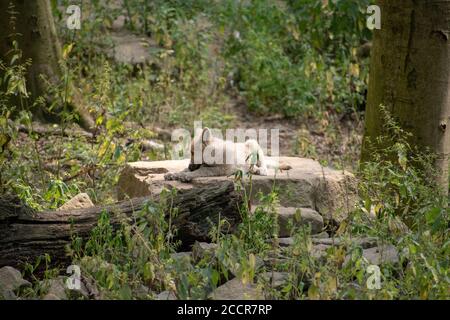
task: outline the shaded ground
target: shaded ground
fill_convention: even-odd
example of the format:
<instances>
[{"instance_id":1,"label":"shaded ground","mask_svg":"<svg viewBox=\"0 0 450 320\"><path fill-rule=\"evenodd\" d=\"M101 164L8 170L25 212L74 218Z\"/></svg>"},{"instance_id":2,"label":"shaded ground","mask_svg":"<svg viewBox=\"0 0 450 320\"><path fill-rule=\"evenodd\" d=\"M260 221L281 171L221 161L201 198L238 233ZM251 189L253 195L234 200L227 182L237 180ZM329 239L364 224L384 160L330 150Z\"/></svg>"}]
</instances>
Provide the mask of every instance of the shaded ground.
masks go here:
<instances>
[{"instance_id":1,"label":"shaded ground","mask_svg":"<svg viewBox=\"0 0 450 320\"><path fill-rule=\"evenodd\" d=\"M296 119L287 119L279 115L261 116L249 112L245 102L238 94L231 92L226 92L225 101L221 111L232 119L230 124L232 128L242 128L267 129L278 128L280 132L280 156L296 156L313 158L324 162L324 164L340 168L344 167L353 170L357 168L363 130L363 120L359 114L350 114L339 115L332 111L325 111L320 116ZM119 16L114 22L110 31L115 47L112 58L119 63L132 63L138 61L144 63L153 63L152 55L146 47L156 48L157 46L151 38L145 37L137 37L124 30L126 22L125 16ZM224 62L219 53L222 49L223 43L223 35L216 34L208 50L209 54L208 68L211 81L211 91L213 91L218 78L224 73ZM204 16L195 20L195 28L201 30L211 28L211 22ZM146 127L158 127L169 132L177 127L170 128L164 123L165 119L160 119L163 123L156 122L140 124ZM192 129L190 124L187 128Z\"/></svg>"},{"instance_id":2,"label":"shaded ground","mask_svg":"<svg viewBox=\"0 0 450 320\"><path fill-rule=\"evenodd\" d=\"M343 167L350 169L355 170L358 162L363 130L363 123L361 119L357 119L356 115L346 116L340 116L325 114L323 119L319 120L310 118L291 120L279 116L265 117L259 117L251 114L246 111L246 105L242 104L236 104L232 110L236 113L237 127L248 128L268 128L266 129L277 128L280 130L280 154L283 156L294 156L307 157L322 161L329 165L340 168Z\"/></svg>"}]
</instances>

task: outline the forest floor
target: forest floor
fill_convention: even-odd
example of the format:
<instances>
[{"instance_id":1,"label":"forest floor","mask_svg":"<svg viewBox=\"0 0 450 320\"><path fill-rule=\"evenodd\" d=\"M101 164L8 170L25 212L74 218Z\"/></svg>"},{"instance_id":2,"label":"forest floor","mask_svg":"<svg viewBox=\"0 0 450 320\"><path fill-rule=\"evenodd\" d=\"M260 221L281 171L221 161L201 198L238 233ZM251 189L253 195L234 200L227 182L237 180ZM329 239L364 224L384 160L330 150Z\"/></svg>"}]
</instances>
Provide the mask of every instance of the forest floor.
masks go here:
<instances>
[{"instance_id":1,"label":"forest floor","mask_svg":"<svg viewBox=\"0 0 450 320\"><path fill-rule=\"evenodd\" d=\"M312 158L320 161L324 164L337 168L344 168L353 172L357 170L360 149L362 140L363 128L363 120L360 115L340 115L326 114L320 119L309 118L303 119L289 120L277 115L273 116L261 117L255 116L248 112L245 105L237 103L232 110L235 112L235 116L238 128L253 128L257 129L261 128L276 129L280 129L280 156L295 156Z\"/></svg>"},{"instance_id":2,"label":"forest floor","mask_svg":"<svg viewBox=\"0 0 450 320\"><path fill-rule=\"evenodd\" d=\"M0 268L0 281L14 277L17 287L5 293L23 298L126 299L207 299L214 292L226 295L247 293L256 299L257 289L268 288L267 297L277 299L358 299L449 298L448 198L442 197L428 182L428 178L411 164L420 161L426 168L427 158L412 151L403 132L386 120L396 143L392 149L382 150L374 161L359 169L359 159L363 130L363 108L368 77L368 61L359 59L355 53L358 46L368 38L364 25L364 0L340 7L333 2L311 2L299 8L292 1L227 1L212 2L154 1L150 12L142 1L116 1L113 7L97 2L84 4L83 29L74 34L64 28L63 7L54 11L63 44L66 79L81 91L97 124L94 133L87 133L71 122L75 115L69 112L55 124L32 122L32 110L18 109L14 119L0 122L1 129L11 137L8 149L2 153L1 188L18 196L22 202L38 211L58 209L79 193L87 193L96 206L117 201L117 186L120 173L131 162L169 159L172 131L178 128L192 129L194 120L202 120L205 126L223 129L231 128L280 129L280 155L317 159L322 166L348 170L355 174L359 198L353 211L338 225L331 224L313 232L309 225L293 227L289 239L277 242L279 195L277 189L261 196L260 205L252 212L244 205L242 209L242 222L233 235L221 233L221 222L211 228L211 244L198 243L192 252L179 252L181 247L171 241L173 234L164 201L153 203L114 228L107 214L102 214L86 242L74 237L68 253L75 264L81 266L86 292L69 293L64 288L65 268L54 267L48 255L26 264L22 272L28 283L15 271ZM379 270L382 286L374 289L368 284L370 270ZM63 84L53 92L65 104ZM291 221L303 220L296 213ZM383 161L386 154L395 161Z\"/></svg>"}]
</instances>

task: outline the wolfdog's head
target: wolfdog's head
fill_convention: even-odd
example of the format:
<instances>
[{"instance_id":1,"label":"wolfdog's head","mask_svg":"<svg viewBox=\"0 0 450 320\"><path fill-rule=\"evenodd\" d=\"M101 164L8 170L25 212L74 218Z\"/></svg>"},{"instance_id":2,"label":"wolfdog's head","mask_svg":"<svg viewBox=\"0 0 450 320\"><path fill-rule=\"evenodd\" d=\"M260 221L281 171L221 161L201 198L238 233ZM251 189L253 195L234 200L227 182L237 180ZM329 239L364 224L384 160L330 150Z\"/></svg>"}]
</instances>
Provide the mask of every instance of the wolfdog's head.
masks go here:
<instances>
[{"instance_id":1,"label":"wolfdog's head","mask_svg":"<svg viewBox=\"0 0 450 320\"><path fill-rule=\"evenodd\" d=\"M191 143L191 152L190 163L188 167L189 171L194 171L198 169L204 162L203 154L204 148L212 142L213 138L210 128L205 127L200 134L195 136ZM195 154L199 152L201 154Z\"/></svg>"}]
</instances>

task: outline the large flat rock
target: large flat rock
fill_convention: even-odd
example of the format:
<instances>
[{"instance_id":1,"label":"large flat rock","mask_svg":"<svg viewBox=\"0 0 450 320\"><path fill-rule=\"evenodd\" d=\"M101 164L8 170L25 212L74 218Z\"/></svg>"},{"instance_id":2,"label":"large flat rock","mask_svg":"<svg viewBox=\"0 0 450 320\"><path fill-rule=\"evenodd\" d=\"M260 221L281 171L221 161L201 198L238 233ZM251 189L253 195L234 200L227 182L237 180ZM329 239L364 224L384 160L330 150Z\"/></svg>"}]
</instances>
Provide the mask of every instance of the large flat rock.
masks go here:
<instances>
[{"instance_id":1,"label":"large flat rock","mask_svg":"<svg viewBox=\"0 0 450 320\"><path fill-rule=\"evenodd\" d=\"M239 278L235 278L222 285L215 289L209 297L213 300L263 300L264 298L262 291L254 284L250 283L244 284Z\"/></svg>"},{"instance_id":2,"label":"large flat rock","mask_svg":"<svg viewBox=\"0 0 450 320\"><path fill-rule=\"evenodd\" d=\"M252 202L257 203L257 192L269 193L274 187L278 189L280 205L285 207L312 208L321 214L325 221L341 222L354 207L357 200L357 185L355 177L349 172L321 166L320 163L311 159L290 157L280 157L278 161L292 166L291 170L275 173L274 170L269 170L269 176L252 176ZM200 186L222 183L234 177L208 177L196 178L190 183L184 183L177 181L164 181L164 174L168 172L178 172L188 167L189 159L184 160L174 160L147 162L138 162L128 163L120 175L118 186L118 198L121 200L125 198L159 194L163 188L189 189ZM248 178L244 182L246 189L250 190Z\"/></svg>"}]
</instances>

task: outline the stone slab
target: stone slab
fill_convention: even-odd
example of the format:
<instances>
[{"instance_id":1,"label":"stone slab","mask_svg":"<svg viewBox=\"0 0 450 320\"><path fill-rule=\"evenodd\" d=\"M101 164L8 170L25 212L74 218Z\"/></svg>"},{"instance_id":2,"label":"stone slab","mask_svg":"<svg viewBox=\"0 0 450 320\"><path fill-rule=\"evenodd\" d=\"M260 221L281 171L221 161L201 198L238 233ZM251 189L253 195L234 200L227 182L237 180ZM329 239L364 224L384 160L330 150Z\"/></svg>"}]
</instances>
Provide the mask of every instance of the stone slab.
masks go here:
<instances>
[{"instance_id":1,"label":"stone slab","mask_svg":"<svg viewBox=\"0 0 450 320\"><path fill-rule=\"evenodd\" d=\"M319 162L311 159L291 157L280 157L279 162L292 166L291 170L275 173L274 169L269 169L269 174L265 176L253 176L251 189L248 178L244 182L245 189L252 191L251 198L253 203L257 203L257 193L261 192L266 194L272 191L274 187L278 190L280 205L285 207L310 208L315 210L321 214L325 221L332 221L338 223L345 219L356 203L357 199L357 184L355 176L347 171L337 170L321 166ZM144 161L128 163L121 173L118 185L118 200L135 197L159 194L163 188L189 189L210 184L214 185L229 180L233 180L233 177L200 177L187 184L177 181L164 181L164 174L170 172L178 172L188 167L189 159L184 160Z\"/></svg>"}]
</instances>

